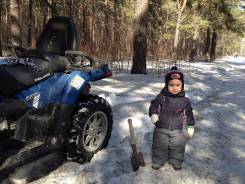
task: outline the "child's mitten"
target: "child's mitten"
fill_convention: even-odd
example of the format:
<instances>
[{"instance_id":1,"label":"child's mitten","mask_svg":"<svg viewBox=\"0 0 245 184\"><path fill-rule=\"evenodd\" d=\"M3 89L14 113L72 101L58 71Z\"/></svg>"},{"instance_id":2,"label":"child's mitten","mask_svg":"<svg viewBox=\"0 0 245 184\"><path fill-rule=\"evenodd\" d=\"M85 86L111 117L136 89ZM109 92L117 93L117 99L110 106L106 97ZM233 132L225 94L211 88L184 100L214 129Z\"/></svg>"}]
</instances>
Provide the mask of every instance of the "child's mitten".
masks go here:
<instances>
[{"instance_id":1,"label":"child's mitten","mask_svg":"<svg viewBox=\"0 0 245 184\"><path fill-rule=\"evenodd\" d=\"M188 126L187 129L187 133L188 131L189 138L192 138L194 134L194 126Z\"/></svg>"},{"instance_id":2,"label":"child's mitten","mask_svg":"<svg viewBox=\"0 0 245 184\"><path fill-rule=\"evenodd\" d=\"M152 114L151 116L151 120L153 124L154 124L159 121L159 118L157 114Z\"/></svg>"}]
</instances>

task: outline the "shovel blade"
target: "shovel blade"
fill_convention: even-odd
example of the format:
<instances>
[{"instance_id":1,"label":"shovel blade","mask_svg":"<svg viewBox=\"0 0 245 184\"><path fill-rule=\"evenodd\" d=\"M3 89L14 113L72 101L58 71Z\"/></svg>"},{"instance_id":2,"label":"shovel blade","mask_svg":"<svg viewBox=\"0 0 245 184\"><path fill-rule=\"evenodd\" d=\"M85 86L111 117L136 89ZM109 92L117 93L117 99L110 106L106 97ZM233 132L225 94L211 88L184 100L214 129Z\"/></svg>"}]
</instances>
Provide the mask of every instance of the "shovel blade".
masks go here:
<instances>
[{"instance_id":1,"label":"shovel blade","mask_svg":"<svg viewBox=\"0 0 245 184\"><path fill-rule=\"evenodd\" d=\"M140 153L137 153L137 161L139 166L143 166L144 168L145 164L142 152L138 152Z\"/></svg>"},{"instance_id":2,"label":"shovel blade","mask_svg":"<svg viewBox=\"0 0 245 184\"><path fill-rule=\"evenodd\" d=\"M145 164L142 152L138 152L140 153L134 154L131 156L131 164L134 171L137 171L141 165L143 168L145 165Z\"/></svg>"},{"instance_id":3,"label":"shovel blade","mask_svg":"<svg viewBox=\"0 0 245 184\"><path fill-rule=\"evenodd\" d=\"M137 171L139 169L139 165L137 160L135 156L133 154L131 157L131 163L133 170L133 171Z\"/></svg>"}]
</instances>

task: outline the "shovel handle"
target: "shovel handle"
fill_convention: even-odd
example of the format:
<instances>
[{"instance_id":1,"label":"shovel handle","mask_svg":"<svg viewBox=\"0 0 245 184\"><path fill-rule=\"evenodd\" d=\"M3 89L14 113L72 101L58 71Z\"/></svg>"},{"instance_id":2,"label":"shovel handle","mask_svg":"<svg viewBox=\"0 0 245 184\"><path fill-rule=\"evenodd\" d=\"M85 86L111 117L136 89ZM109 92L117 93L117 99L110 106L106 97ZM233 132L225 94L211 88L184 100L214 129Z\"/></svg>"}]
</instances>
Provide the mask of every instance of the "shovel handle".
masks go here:
<instances>
[{"instance_id":1,"label":"shovel handle","mask_svg":"<svg viewBox=\"0 0 245 184\"><path fill-rule=\"evenodd\" d=\"M134 133L132 122L132 119L128 119L129 130L130 132L131 144L134 145L136 144L136 139Z\"/></svg>"}]
</instances>

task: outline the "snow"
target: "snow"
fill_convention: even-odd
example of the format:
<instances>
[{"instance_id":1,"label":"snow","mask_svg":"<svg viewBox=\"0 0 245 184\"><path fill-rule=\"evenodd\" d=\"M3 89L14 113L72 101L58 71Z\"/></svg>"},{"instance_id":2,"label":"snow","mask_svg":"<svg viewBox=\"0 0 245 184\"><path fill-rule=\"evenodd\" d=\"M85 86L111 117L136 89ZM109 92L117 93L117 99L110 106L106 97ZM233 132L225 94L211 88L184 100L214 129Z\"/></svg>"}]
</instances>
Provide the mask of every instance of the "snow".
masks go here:
<instances>
[{"instance_id":1,"label":"snow","mask_svg":"<svg viewBox=\"0 0 245 184\"><path fill-rule=\"evenodd\" d=\"M245 58L238 58L226 57L214 63L203 63L199 62L193 64L183 63L181 68L185 75L185 88L187 92L187 96L191 99L197 124L195 128L195 135L187 144L186 149L185 160L182 171L174 171L171 166L167 164L157 171L151 169L151 153L152 135L154 127L148 116L148 109L151 101L160 91L164 85L164 78L160 74L160 77L154 72L144 75L132 75L125 73L114 73L113 77L97 82L92 85L94 92L107 99L112 106L114 115L114 122L112 135L108 147L95 155L91 162L81 165L70 162L65 163L45 177L33 182L33 184L48 184L52 183L67 184L138 184L176 183L185 184L214 184L218 183L225 184L245 184L245 69ZM137 146L144 156L146 167L141 168L136 172L132 171L130 160L131 148L129 143L128 118L132 118L137 140Z\"/></svg>"}]
</instances>

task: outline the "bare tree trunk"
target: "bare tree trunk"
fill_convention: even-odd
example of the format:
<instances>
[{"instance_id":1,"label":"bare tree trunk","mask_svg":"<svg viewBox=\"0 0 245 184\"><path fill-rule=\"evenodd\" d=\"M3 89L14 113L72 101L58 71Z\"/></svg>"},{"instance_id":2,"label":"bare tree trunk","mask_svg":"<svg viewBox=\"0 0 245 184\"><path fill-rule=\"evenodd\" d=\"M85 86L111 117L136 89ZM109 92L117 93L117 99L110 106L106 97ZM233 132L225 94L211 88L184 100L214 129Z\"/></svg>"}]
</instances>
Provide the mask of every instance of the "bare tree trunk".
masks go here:
<instances>
[{"instance_id":1,"label":"bare tree trunk","mask_svg":"<svg viewBox=\"0 0 245 184\"><path fill-rule=\"evenodd\" d=\"M147 30L148 10L148 0L137 0L136 3L136 14L134 22L134 27L135 27L133 39L133 65L131 71L132 74L146 74L146 66L147 46Z\"/></svg>"},{"instance_id":2,"label":"bare tree trunk","mask_svg":"<svg viewBox=\"0 0 245 184\"><path fill-rule=\"evenodd\" d=\"M225 54L225 50L226 50L224 45L222 48L222 58Z\"/></svg>"},{"instance_id":3,"label":"bare tree trunk","mask_svg":"<svg viewBox=\"0 0 245 184\"><path fill-rule=\"evenodd\" d=\"M28 22L28 47L31 47L32 45L32 0L29 0L29 15L28 19L29 17Z\"/></svg>"},{"instance_id":4,"label":"bare tree trunk","mask_svg":"<svg viewBox=\"0 0 245 184\"><path fill-rule=\"evenodd\" d=\"M50 6L51 10L51 17L58 16L59 14L57 7L57 3L59 3L55 0L51 0L51 8Z\"/></svg>"},{"instance_id":5,"label":"bare tree trunk","mask_svg":"<svg viewBox=\"0 0 245 184\"><path fill-rule=\"evenodd\" d=\"M93 0L91 3L91 7L88 11L88 18L89 22L88 20L89 25L91 25L91 28L89 30L90 40L88 46L89 44L89 48L90 54L94 55L96 53L96 49L92 49L95 48L97 48L97 53L99 53L99 45L94 47L93 47L96 42L95 31L96 27L95 23L96 19L94 16L91 16L91 12L95 12L95 0Z\"/></svg>"},{"instance_id":6,"label":"bare tree trunk","mask_svg":"<svg viewBox=\"0 0 245 184\"><path fill-rule=\"evenodd\" d=\"M41 2L43 6L47 7L47 13L46 11L47 16L47 20L48 19L54 16L58 16L59 14L57 7L57 3L59 3L55 0L42 0Z\"/></svg>"},{"instance_id":7,"label":"bare tree trunk","mask_svg":"<svg viewBox=\"0 0 245 184\"><path fill-rule=\"evenodd\" d=\"M6 34L7 36L6 41L7 39L7 44L11 44L12 33L11 32L11 15L10 14L11 10L10 12L11 6L11 2L9 1L7 1L7 14L6 12L7 16L7 22L6 20L7 25L5 26L7 26L7 30L8 30L10 31Z\"/></svg>"},{"instance_id":8,"label":"bare tree trunk","mask_svg":"<svg viewBox=\"0 0 245 184\"><path fill-rule=\"evenodd\" d=\"M178 47L179 41L179 34L180 30L179 30L181 22L181 12L179 12L178 15L177 23L176 25L175 32L174 45L174 49L176 52Z\"/></svg>"},{"instance_id":9,"label":"bare tree trunk","mask_svg":"<svg viewBox=\"0 0 245 184\"><path fill-rule=\"evenodd\" d=\"M197 54L197 43L198 31L199 29L196 25L194 35L193 37L192 46L190 54L190 61L194 61L195 57Z\"/></svg>"},{"instance_id":10,"label":"bare tree trunk","mask_svg":"<svg viewBox=\"0 0 245 184\"><path fill-rule=\"evenodd\" d=\"M90 48L91 37L90 34L90 28L89 13L89 9L87 5L88 4L87 0L83 0L82 10L83 14L83 23L82 30L83 34L81 35L83 35L82 40L83 46L87 48Z\"/></svg>"},{"instance_id":11,"label":"bare tree trunk","mask_svg":"<svg viewBox=\"0 0 245 184\"><path fill-rule=\"evenodd\" d=\"M113 19L114 23L113 32L113 39L112 56L112 60L114 61L118 59L119 54L120 38L120 23L119 19L120 13L120 1L118 0L114 0L114 12Z\"/></svg>"},{"instance_id":12,"label":"bare tree trunk","mask_svg":"<svg viewBox=\"0 0 245 184\"><path fill-rule=\"evenodd\" d=\"M2 6L1 6L0 7L0 56L2 56ZM1 4L0 2L0 6Z\"/></svg>"},{"instance_id":13,"label":"bare tree trunk","mask_svg":"<svg viewBox=\"0 0 245 184\"><path fill-rule=\"evenodd\" d=\"M1 57L3 53L2 52L2 31L3 33L2 28L2 22L3 10L2 12L3 5L1 1L0 4L0 55Z\"/></svg>"},{"instance_id":14,"label":"bare tree trunk","mask_svg":"<svg viewBox=\"0 0 245 184\"><path fill-rule=\"evenodd\" d=\"M43 25L42 23L43 30L45 26L47 21L48 12L48 8L47 4L43 4Z\"/></svg>"},{"instance_id":15,"label":"bare tree trunk","mask_svg":"<svg viewBox=\"0 0 245 184\"><path fill-rule=\"evenodd\" d=\"M72 18L74 15L74 5L73 7L74 3L73 0L70 0L69 5L69 14Z\"/></svg>"},{"instance_id":16,"label":"bare tree trunk","mask_svg":"<svg viewBox=\"0 0 245 184\"><path fill-rule=\"evenodd\" d=\"M18 17L19 15L18 22L19 32L20 34L19 35L20 39L19 37L20 43L19 44L22 48L22 42L23 32L21 31L22 29L21 25L22 27L21 9L22 7L22 1L21 0L17 0L18 6Z\"/></svg>"},{"instance_id":17,"label":"bare tree trunk","mask_svg":"<svg viewBox=\"0 0 245 184\"><path fill-rule=\"evenodd\" d=\"M210 57L210 61L215 61L216 57L216 53L217 39L217 30L215 29L213 30L212 41L211 46Z\"/></svg>"},{"instance_id":18,"label":"bare tree trunk","mask_svg":"<svg viewBox=\"0 0 245 184\"><path fill-rule=\"evenodd\" d=\"M11 25L11 31L12 35L11 42L12 45L19 45L21 44L20 31L20 26L19 17L20 19L19 10L19 2L20 4L19 0L11 0L10 3L11 3L10 6Z\"/></svg>"},{"instance_id":19,"label":"bare tree trunk","mask_svg":"<svg viewBox=\"0 0 245 184\"><path fill-rule=\"evenodd\" d=\"M205 56L205 60L208 61L209 61L210 46L210 29L208 26L207 30L206 41L205 54L204 52Z\"/></svg>"},{"instance_id":20,"label":"bare tree trunk","mask_svg":"<svg viewBox=\"0 0 245 184\"><path fill-rule=\"evenodd\" d=\"M113 51L111 49L113 46L113 40L111 33L112 32L111 30L110 23L111 21L110 16L110 12L108 11L104 11L104 17L105 15L104 22L99 26L103 27L104 30L102 35L101 38L100 43L99 41L98 46L102 47L101 48L100 50L102 51L99 53L108 59L110 57L112 58ZM104 5L106 9L108 8L109 10L110 4L109 6L108 1L105 1ZM94 40L96 43L95 34L94 36L95 30L93 30ZM94 7L96 6L93 3ZM92 26L95 27L95 26L96 25ZM111 35L111 36L107 36L110 35ZM93 20L94 22L94 19Z\"/></svg>"},{"instance_id":21,"label":"bare tree trunk","mask_svg":"<svg viewBox=\"0 0 245 184\"><path fill-rule=\"evenodd\" d=\"M151 3L149 3L149 14L150 16L148 21L149 23L150 29L149 27L149 32L148 34L150 35L148 39L149 41L148 48L149 48L148 52L153 55L157 62L158 62L159 58L159 52L160 40L162 40L161 35L162 37L162 30L164 20L165 22L165 17L164 19L160 16L163 14L163 10L162 5L163 7L163 1L159 0L155 1L151 0Z\"/></svg>"},{"instance_id":22,"label":"bare tree trunk","mask_svg":"<svg viewBox=\"0 0 245 184\"><path fill-rule=\"evenodd\" d=\"M178 9L177 18L177 22L175 30L174 46L173 59L174 63L176 64L178 56L178 50L180 30L180 26L182 22L182 15L186 7L187 0L177 0L177 11Z\"/></svg>"}]
</instances>

